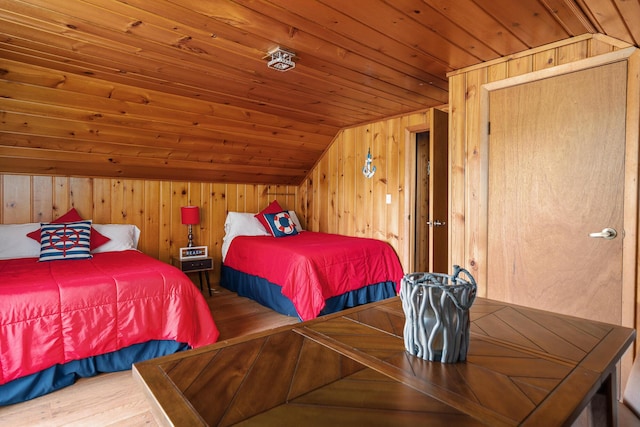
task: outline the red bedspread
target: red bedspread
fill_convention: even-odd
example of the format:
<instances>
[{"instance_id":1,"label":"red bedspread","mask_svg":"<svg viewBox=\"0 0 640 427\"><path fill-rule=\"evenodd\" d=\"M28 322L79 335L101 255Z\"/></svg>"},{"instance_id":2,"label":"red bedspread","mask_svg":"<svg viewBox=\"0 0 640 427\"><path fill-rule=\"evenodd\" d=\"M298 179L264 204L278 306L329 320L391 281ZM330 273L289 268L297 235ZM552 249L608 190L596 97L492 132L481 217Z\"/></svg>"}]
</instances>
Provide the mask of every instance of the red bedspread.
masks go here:
<instances>
[{"instance_id":1,"label":"red bedspread","mask_svg":"<svg viewBox=\"0 0 640 427\"><path fill-rule=\"evenodd\" d=\"M396 282L396 291L404 274L396 253L388 243L374 239L350 237L339 235L305 231L296 235L278 238L267 236L237 236L232 242L224 262L225 265L241 272L258 276L282 287L282 293L292 301L301 319L306 320L317 317L324 306L326 299L372 284L390 281Z\"/></svg>"},{"instance_id":2,"label":"red bedspread","mask_svg":"<svg viewBox=\"0 0 640 427\"><path fill-rule=\"evenodd\" d=\"M206 302L198 290L182 272L171 266L134 250L94 254L93 259L40 262L35 257L0 261L0 384L36 372L54 365L114 351L130 345L152 340L173 340L197 347L215 342L219 334Z\"/></svg>"}]
</instances>

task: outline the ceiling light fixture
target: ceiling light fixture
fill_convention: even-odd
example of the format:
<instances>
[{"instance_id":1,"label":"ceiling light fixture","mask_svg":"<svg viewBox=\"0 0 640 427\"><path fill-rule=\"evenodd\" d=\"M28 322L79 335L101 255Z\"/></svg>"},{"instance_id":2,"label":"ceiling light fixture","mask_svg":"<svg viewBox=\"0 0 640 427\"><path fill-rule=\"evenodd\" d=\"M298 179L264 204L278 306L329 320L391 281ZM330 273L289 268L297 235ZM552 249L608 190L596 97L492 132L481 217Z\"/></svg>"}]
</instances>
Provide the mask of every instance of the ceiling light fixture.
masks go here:
<instances>
[{"instance_id":1,"label":"ceiling light fixture","mask_svg":"<svg viewBox=\"0 0 640 427\"><path fill-rule=\"evenodd\" d=\"M291 69L295 68L295 63L293 59L296 54L278 47L268 52L268 56L264 58L271 58L267 64L268 67L278 71L287 71Z\"/></svg>"}]
</instances>

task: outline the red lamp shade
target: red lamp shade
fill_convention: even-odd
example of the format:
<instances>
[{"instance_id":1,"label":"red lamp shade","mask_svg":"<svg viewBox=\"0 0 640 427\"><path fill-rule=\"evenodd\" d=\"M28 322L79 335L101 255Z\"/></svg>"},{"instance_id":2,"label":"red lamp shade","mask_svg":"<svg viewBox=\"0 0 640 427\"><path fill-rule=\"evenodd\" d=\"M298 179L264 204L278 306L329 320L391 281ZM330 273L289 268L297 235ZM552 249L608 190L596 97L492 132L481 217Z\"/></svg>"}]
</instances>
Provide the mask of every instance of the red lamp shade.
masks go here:
<instances>
[{"instance_id":1,"label":"red lamp shade","mask_svg":"<svg viewBox=\"0 0 640 427\"><path fill-rule=\"evenodd\" d=\"M189 225L194 225L200 223L199 210L199 206L187 206L185 207L181 207L181 218L182 224Z\"/></svg>"}]
</instances>

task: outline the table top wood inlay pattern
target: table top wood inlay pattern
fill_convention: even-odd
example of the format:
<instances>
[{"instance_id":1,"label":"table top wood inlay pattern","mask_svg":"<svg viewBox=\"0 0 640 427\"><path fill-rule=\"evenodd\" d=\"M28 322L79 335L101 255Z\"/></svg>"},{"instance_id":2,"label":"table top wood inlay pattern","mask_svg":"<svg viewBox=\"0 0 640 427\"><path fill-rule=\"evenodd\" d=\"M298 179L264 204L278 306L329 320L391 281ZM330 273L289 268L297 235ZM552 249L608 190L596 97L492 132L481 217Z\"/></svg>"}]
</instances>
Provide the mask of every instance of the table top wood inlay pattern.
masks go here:
<instances>
[{"instance_id":1,"label":"table top wood inlay pattern","mask_svg":"<svg viewBox=\"0 0 640 427\"><path fill-rule=\"evenodd\" d=\"M202 425L352 425L357 422L378 425L416 425L427 420L434 425L553 425L566 423L575 417L615 370L615 364L636 336L634 330L478 298L471 310L471 341L466 362L447 364L426 361L405 352L403 338L404 314L398 297L252 336L134 365L134 373L142 382L160 409L156 412L172 423L185 420Z\"/></svg>"}]
</instances>

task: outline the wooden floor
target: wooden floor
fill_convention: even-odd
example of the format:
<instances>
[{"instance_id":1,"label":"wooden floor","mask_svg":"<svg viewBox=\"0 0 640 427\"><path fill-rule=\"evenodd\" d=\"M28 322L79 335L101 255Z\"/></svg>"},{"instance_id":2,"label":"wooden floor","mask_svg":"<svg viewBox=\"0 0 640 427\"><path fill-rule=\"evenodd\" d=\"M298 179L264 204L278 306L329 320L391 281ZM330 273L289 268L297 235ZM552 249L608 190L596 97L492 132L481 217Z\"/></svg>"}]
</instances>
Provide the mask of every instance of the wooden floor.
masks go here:
<instances>
[{"instance_id":1,"label":"wooden floor","mask_svg":"<svg viewBox=\"0 0 640 427\"><path fill-rule=\"evenodd\" d=\"M131 370L117 373L103 374L93 378L81 379L72 386L27 402L0 408L0 425L13 427L28 426L45 426L49 427L62 426L153 426L157 425L150 411L150 407L139 385L133 380ZM296 318L281 315L254 302L221 288L214 288L214 296L206 298L220 332L220 340L223 340L298 322Z\"/></svg>"}]
</instances>

